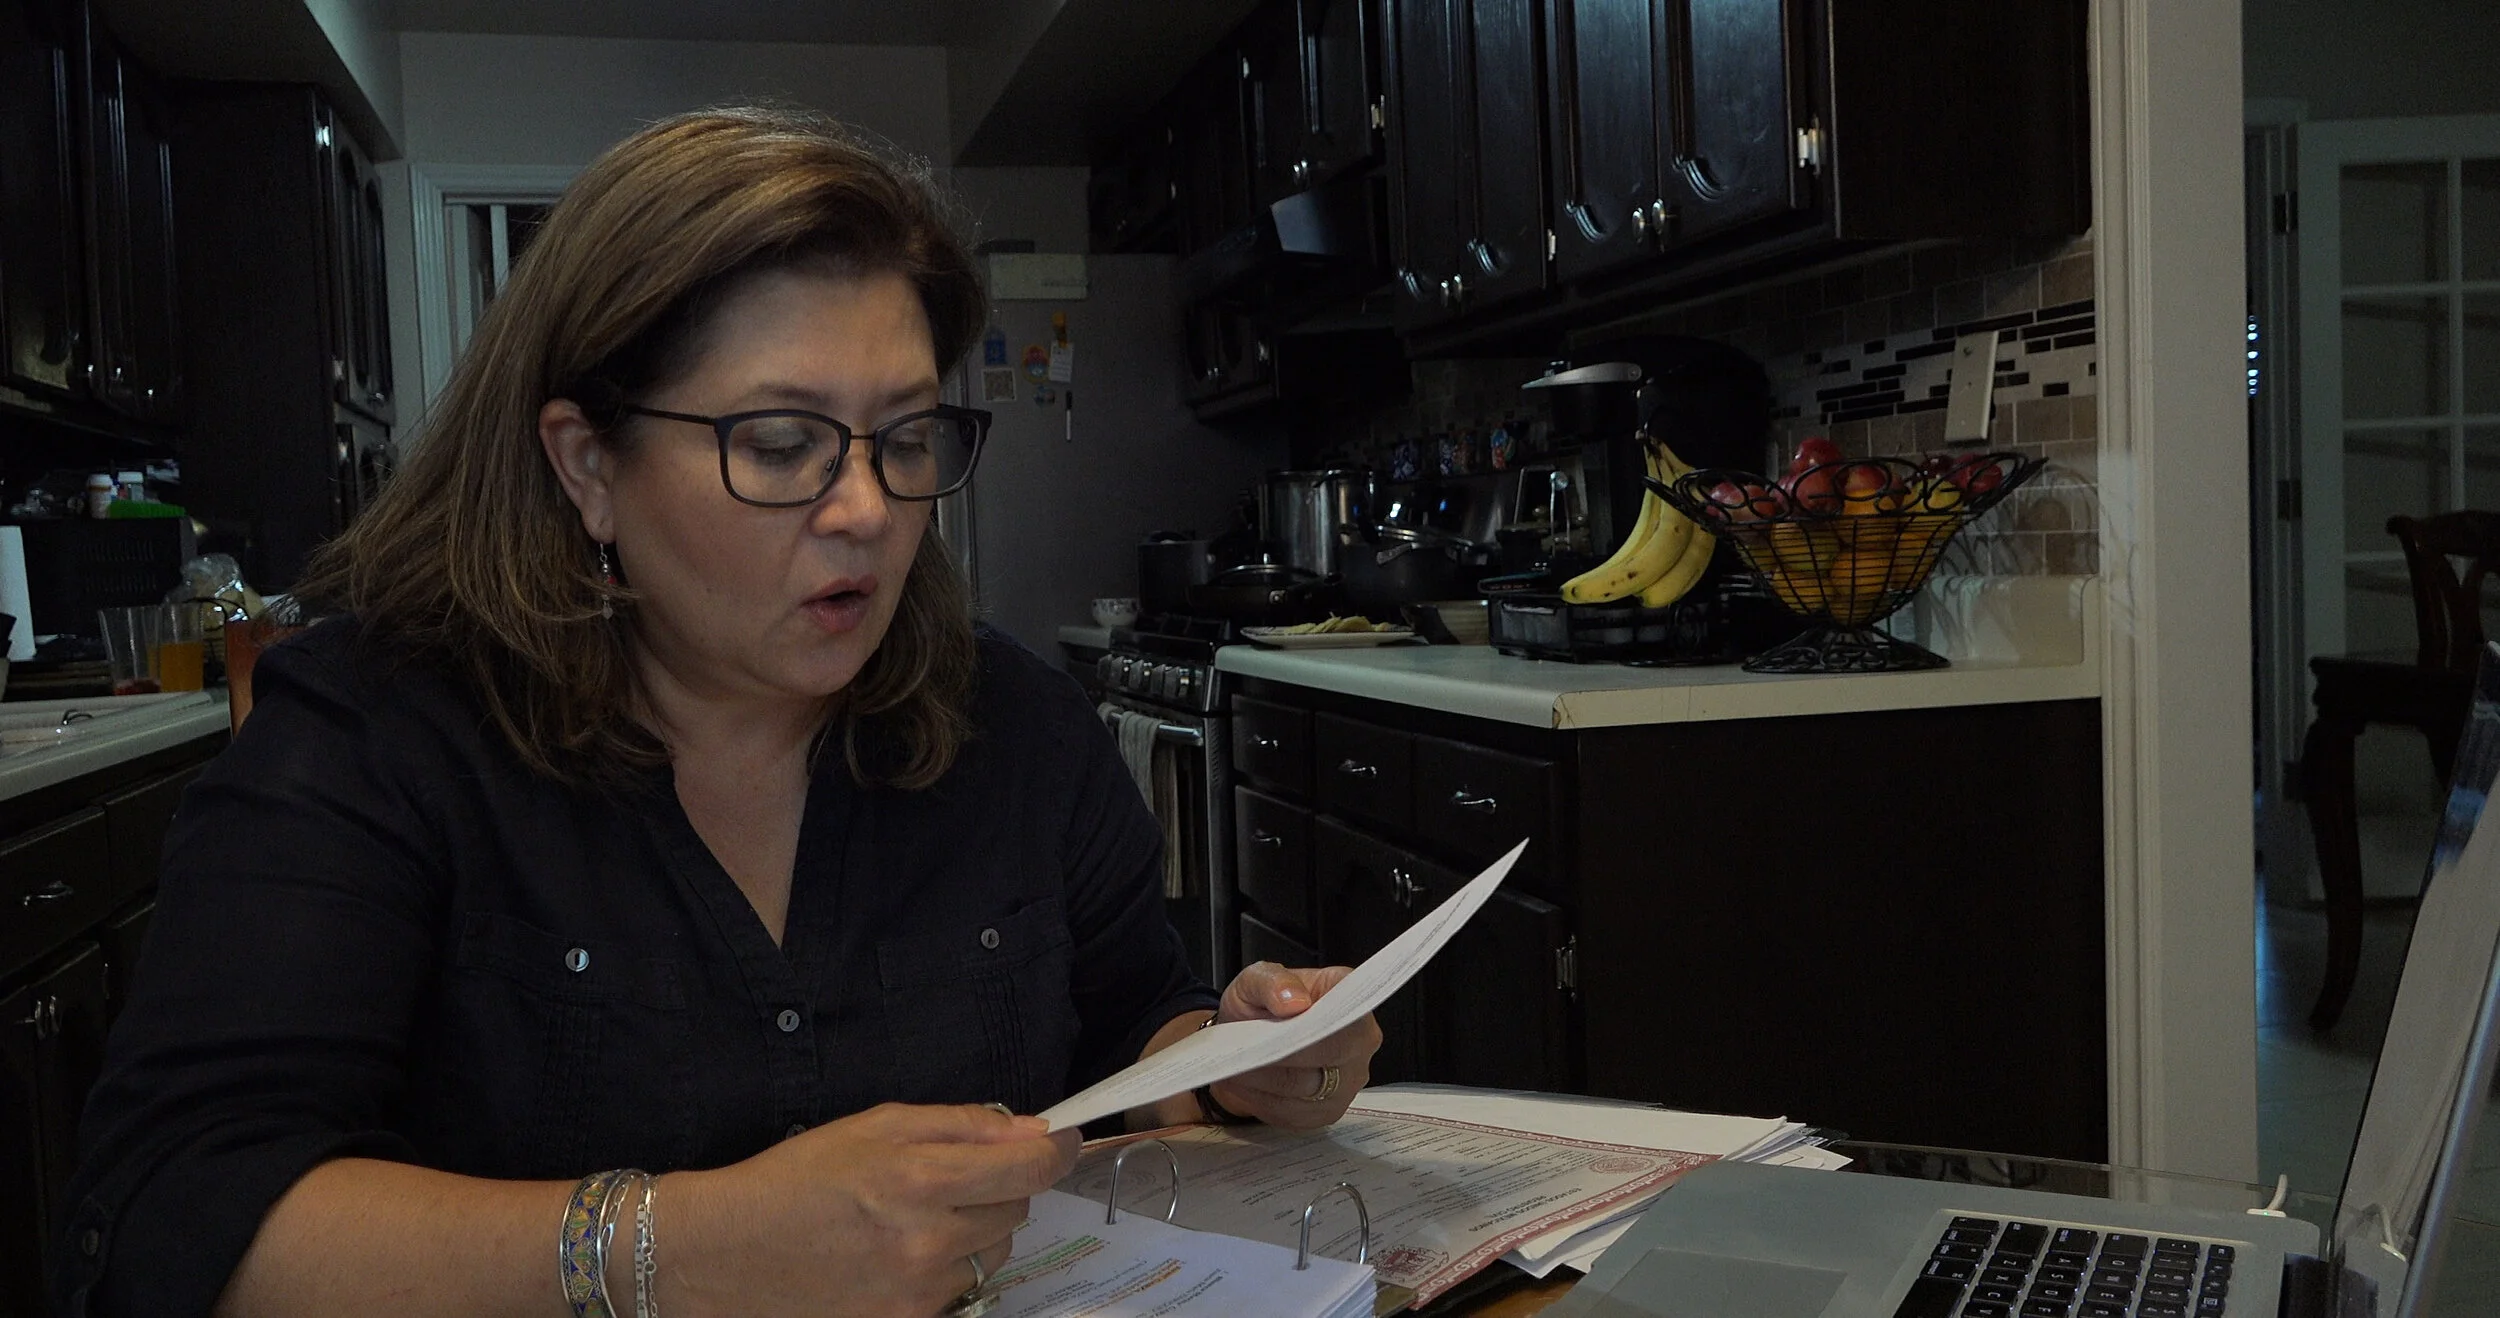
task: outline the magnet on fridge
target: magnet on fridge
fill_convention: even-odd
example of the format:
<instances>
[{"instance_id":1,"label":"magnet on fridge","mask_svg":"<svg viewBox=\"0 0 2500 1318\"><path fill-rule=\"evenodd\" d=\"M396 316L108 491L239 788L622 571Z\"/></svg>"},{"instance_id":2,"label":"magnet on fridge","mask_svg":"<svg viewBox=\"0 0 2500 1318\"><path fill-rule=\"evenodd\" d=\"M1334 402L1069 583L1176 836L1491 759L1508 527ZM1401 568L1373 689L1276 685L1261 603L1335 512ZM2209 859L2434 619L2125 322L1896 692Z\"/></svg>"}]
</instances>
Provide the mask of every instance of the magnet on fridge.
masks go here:
<instances>
[{"instance_id":1,"label":"magnet on fridge","mask_svg":"<svg viewBox=\"0 0 2500 1318\"><path fill-rule=\"evenodd\" d=\"M1028 345L1022 355L1022 369L1026 378L1038 384L1048 379L1049 365L1049 352L1042 344Z\"/></svg>"},{"instance_id":2,"label":"magnet on fridge","mask_svg":"<svg viewBox=\"0 0 2500 1318\"><path fill-rule=\"evenodd\" d=\"M1003 329L993 325L982 341L983 367L1010 367L1007 342Z\"/></svg>"},{"instance_id":3,"label":"magnet on fridge","mask_svg":"<svg viewBox=\"0 0 2500 1318\"><path fill-rule=\"evenodd\" d=\"M982 400L986 402L1014 402L1018 392L1017 377L1014 368L1003 364L996 366L984 367L981 373L982 381Z\"/></svg>"},{"instance_id":4,"label":"magnet on fridge","mask_svg":"<svg viewBox=\"0 0 2500 1318\"><path fill-rule=\"evenodd\" d=\"M1034 392L1034 400L1037 405L1046 407L1057 401L1057 393L1049 384L1041 384Z\"/></svg>"},{"instance_id":5,"label":"magnet on fridge","mask_svg":"<svg viewBox=\"0 0 2500 1318\"><path fill-rule=\"evenodd\" d=\"M1053 345L1050 350L1047 370L1049 379L1054 382L1064 384L1072 383L1074 351L1072 343L1062 340Z\"/></svg>"}]
</instances>

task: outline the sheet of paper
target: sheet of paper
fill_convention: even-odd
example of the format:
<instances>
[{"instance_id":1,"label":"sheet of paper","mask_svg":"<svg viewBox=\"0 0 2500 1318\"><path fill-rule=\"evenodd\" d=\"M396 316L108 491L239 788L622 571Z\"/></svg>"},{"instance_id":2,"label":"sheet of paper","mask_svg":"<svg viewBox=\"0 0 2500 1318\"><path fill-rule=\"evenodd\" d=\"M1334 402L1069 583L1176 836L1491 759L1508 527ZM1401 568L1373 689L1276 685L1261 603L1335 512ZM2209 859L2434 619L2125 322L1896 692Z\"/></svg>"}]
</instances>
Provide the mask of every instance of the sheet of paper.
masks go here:
<instances>
[{"instance_id":1,"label":"sheet of paper","mask_svg":"<svg viewBox=\"0 0 2500 1318\"><path fill-rule=\"evenodd\" d=\"M1186 1227L1292 1246L1306 1202L1342 1181L1357 1186L1370 1213L1372 1261L1383 1283L1413 1288L1422 1304L1527 1241L1577 1221L1610 1216L1622 1205L1644 1202L1690 1168L1713 1160L1702 1155L1507 1131L1434 1117L1355 1112L1326 1130L1296 1133L1261 1127L1186 1127L1161 1136L1181 1160L1182 1183L1177 1221ZM1150 1148L1128 1158L1122 1177L1122 1202L1159 1213L1165 1202L1169 1164ZM1340 1196L1322 1200L1313 1232L1314 1250L1352 1258L1360 1237L1353 1207ZM1108 1187L1112 1146L1135 1141L1109 1141L1090 1149L1062 1188L1099 1202Z\"/></svg>"},{"instance_id":2,"label":"sheet of paper","mask_svg":"<svg viewBox=\"0 0 2500 1318\"><path fill-rule=\"evenodd\" d=\"M1201 1030L1047 1109L1041 1115L1055 1131L1148 1104L1272 1064L1339 1031L1375 1009L1426 964L1488 899L1528 845L1525 840L1376 953L1303 1013L1285 1020L1227 1022Z\"/></svg>"},{"instance_id":3,"label":"sheet of paper","mask_svg":"<svg viewBox=\"0 0 2500 1318\"><path fill-rule=\"evenodd\" d=\"M1102 1205L1055 1191L1032 1198L1029 1219L1016 1233L1013 1255L989 1283L999 1299L998 1318L1370 1318L1374 1288L1371 1268L1327 1258L1312 1258L1309 1269L1296 1271L1293 1251L1258 1242L1190 1231L1164 1224L1148 1214L1125 1213L1116 1224L1105 1224Z\"/></svg>"}]
</instances>

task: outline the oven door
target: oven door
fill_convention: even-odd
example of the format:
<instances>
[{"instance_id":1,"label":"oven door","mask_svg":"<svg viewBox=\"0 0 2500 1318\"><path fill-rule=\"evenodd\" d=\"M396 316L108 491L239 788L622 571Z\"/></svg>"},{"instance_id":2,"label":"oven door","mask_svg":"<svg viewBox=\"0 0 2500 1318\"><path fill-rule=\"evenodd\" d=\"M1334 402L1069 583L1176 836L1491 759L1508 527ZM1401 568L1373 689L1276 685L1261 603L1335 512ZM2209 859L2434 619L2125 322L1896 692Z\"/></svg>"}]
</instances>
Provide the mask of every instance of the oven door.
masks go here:
<instances>
[{"instance_id":1,"label":"oven door","mask_svg":"<svg viewBox=\"0 0 2500 1318\"><path fill-rule=\"evenodd\" d=\"M1219 989L1237 969L1238 945L1232 847L1229 718L1181 711L1113 692L1105 699L1105 719L1117 736L1119 715L1153 720L1153 770L1158 779L1168 775L1169 788L1140 787L1163 832L1166 851L1165 906L1194 972Z\"/></svg>"}]
</instances>

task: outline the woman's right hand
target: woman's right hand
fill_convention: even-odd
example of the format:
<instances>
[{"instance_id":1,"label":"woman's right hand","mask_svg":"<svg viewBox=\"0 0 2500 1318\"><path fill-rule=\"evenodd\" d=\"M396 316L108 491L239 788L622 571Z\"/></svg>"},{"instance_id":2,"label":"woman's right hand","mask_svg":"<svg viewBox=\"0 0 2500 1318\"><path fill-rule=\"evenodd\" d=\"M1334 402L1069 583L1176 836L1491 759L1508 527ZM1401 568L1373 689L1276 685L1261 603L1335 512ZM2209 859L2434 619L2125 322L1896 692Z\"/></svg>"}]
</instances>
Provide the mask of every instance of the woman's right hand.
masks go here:
<instances>
[{"instance_id":1,"label":"woman's right hand","mask_svg":"<svg viewBox=\"0 0 2500 1318\"><path fill-rule=\"evenodd\" d=\"M655 1233L659 1262L657 1297L670 1318L711 1318L715 1315L856 1315L860 1318L930 1318L973 1284L972 1255L990 1275L1004 1265L1031 1196L1049 1188L1075 1165L1077 1131L1051 1136L1037 1117L1009 1117L987 1107L884 1105L800 1134L729 1168L666 1175L655 1190Z\"/></svg>"}]
</instances>

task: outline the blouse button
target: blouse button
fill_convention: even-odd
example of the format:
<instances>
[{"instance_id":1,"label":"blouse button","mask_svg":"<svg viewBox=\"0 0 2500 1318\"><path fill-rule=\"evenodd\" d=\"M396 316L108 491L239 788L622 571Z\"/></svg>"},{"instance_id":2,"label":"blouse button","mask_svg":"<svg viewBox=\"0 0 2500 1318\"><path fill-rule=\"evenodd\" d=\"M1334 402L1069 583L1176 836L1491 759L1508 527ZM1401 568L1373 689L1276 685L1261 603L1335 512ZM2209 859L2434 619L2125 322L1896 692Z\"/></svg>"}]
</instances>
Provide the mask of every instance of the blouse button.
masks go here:
<instances>
[{"instance_id":1,"label":"blouse button","mask_svg":"<svg viewBox=\"0 0 2500 1318\"><path fill-rule=\"evenodd\" d=\"M1001 938L996 928L985 928L978 937L983 949L994 950L1000 946Z\"/></svg>"},{"instance_id":2,"label":"blouse button","mask_svg":"<svg viewBox=\"0 0 2500 1318\"><path fill-rule=\"evenodd\" d=\"M776 1017L776 1023L780 1031L787 1033L795 1032L801 1024L800 1014L793 1009L784 1008Z\"/></svg>"},{"instance_id":3,"label":"blouse button","mask_svg":"<svg viewBox=\"0 0 2500 1318\"><path fill-rule=\"evenodd\" d=\"M785 1130L785 1138L796 1138L807 1130L806 1124L794 1122Z\"/></svg>"},{"instance_id":4,"label":"blouse button","mask_svg":"<svg viewBox=\"0 0 2500 1318\"><path fill-rule=\"evenodd\" d=\"M79 1239L80 1250L86 1256L92 1258L100 1253L102 1242L100 1230L90 1226L82 1232Z\"/></svg>"},{"instance_id":5,"label":"blouse button","mask_svg":"<svg viewBox=\"0 0 2500 1318\"><path fill-rule=\"evenodd\" d=\"M568 970L577 973L585 971L589 962L589 955L585 948L575 947L567 952L564 962Z\"/></svg>"}]
</instances>

